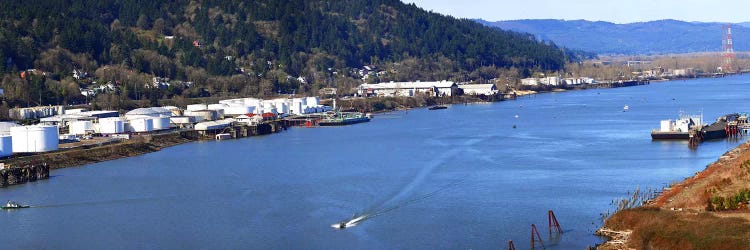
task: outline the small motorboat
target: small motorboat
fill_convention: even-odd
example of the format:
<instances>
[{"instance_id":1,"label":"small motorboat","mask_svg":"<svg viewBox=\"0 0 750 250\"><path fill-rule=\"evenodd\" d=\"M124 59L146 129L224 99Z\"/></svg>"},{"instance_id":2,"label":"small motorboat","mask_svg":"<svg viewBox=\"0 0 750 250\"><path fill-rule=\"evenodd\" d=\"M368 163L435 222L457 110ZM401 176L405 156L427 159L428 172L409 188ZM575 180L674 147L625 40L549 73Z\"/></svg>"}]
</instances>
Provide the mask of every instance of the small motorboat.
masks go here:
<instances>
[{"instance_id":1,"label":"small motorboat","mask_svg":"<svg viewBox=\"0 0 750 250\"><path fill-rule=\"evenodd\" d=\"M629 110L629 106L627 105L626 104L623 108L623 112L627 112Z\"/></svg>"},{"instance_id":2,"label":"small motorboat","mask_svg":"<svg viewBox=\"0 0 750 250\"><path fill-rule=\"evenodd\" d=\"M8 201L5 205L0 208L5 209L15 209L28 208L31 206L27 205L22 205L16 202L12 201Z\"/></svg>"},{"instance_id":3,"label":"small motorboat","mask_svg":"<svg viewBox=\"0 0 750 250\"><path fill-rule=\"evenodd\" d=\"M433 106L429 108L428 109L428 110L432 110L447 109L447 107L445 106L439 105L435 105L437 106Z\"/></svg>"},{"instance_id":4,"label":"small motorboat","mask_svg":"<svg viewBox=\"0 0 750 250\"><path fill-rule=\"evenodd\" d=\"M367 216L366 215L362 215L355 218L330 225L334 228L337 229L343 229L356 226L357 225L361 222L367 218Z\"/></svg>"}]
</instances>

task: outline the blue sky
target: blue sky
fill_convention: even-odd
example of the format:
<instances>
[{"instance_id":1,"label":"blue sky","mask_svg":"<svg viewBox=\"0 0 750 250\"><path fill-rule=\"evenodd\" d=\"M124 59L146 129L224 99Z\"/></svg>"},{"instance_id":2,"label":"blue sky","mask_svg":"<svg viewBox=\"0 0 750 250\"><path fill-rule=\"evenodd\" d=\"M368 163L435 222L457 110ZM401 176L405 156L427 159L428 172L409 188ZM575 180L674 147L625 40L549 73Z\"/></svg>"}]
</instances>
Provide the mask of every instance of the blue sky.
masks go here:
<instances>
[{"instance_id":1,"label":"blue sky","mask_svg":"<svg viewBox=\"0 0 750 250\"><path fill-rule=\"evenodd\" d=\"M594 21L605 21L617 23L625 23L649 21L665 19L673 19L687 21L716 22L745 22L750 21L750 1L744 0L729 1L723 0L715 1L701 0L572 0L464 0L402 0L406 3L414 3L419 7L439 13L461 18L480 18L491 21L523 19L562 19L571 20L582 19Z\"/></svg>"}]
</instances>

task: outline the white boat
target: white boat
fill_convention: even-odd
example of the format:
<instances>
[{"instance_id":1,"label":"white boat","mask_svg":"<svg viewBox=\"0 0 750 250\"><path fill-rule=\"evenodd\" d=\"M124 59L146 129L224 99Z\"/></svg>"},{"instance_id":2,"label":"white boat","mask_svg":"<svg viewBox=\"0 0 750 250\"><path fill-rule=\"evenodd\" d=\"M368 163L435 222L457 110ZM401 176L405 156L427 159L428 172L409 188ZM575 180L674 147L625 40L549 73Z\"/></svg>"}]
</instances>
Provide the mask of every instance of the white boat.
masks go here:
<instances>
[{"instance_id":1,"label":"white boat","mask_svg":"<svg viewBox=\"0 0 750 250\"><path fill-rule=\"evenodd\" d=\"M623 108L623 112L625 112L629 110L629 106L627 105L626 104Z\"/></svg>"},{"instance_id":2,"label":"white boat","mask_svg":"<svg viewBox=\"0 0 750 250\"><path fill-rule=\"evenodd\" d=\"M15 209L28 208L31 206L27 205L22 205L16 202L12 201L8 201L5 205L0 208L5 209Z\"/></svg>"},{"instance_id":3,"label":"white boat","mask_svg":"<svg viewBox=\"0 0 750 250\"><path fill-rule=\"evenodd\" d=\"M349 219L351 220L344 221L330 225L334 228L337 229L343 229L356 226L356 225L368 217L366 215L362 215L355 218Z\"/></svg>"}]
</instances>

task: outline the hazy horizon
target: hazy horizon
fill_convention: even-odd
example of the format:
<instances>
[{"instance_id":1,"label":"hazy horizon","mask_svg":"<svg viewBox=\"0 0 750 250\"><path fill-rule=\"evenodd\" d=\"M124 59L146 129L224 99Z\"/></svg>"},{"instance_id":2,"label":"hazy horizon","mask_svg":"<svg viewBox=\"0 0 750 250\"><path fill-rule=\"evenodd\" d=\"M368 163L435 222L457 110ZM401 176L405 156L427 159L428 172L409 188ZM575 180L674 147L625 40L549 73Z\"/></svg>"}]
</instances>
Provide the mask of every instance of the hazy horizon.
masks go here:
<instances>
[{"instance_id":1,"label":"hazy horizon","mask_svg":"<svg viewBox=\"0 0 750 250\"><path fill-rule=\"evenodd\" d=\"M718 1L710 2L691 0L667 0L663 1L635 0L627 2L608 0L585 0L573 2L548 0L513 1L493 1L485 0L465 1L443 0L403 0L404 3L413 3L423 9L459 18L480 19L493 22L532 19L540 19L601 21L619 24L637 23L670 19L688 22L731 23L742 23L750 21L746 17L745 10L750 8L750 2L738 1ZM535 5L535 9L528 7Z\"/></svg>"}]
</instances>

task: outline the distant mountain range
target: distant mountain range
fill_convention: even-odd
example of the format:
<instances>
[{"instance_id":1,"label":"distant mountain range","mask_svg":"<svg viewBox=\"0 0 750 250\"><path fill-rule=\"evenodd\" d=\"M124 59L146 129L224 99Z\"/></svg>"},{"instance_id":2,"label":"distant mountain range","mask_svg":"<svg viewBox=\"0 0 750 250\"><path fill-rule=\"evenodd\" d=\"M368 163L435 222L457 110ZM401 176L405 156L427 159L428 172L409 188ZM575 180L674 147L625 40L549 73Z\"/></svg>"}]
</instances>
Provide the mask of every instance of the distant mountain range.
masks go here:
<instances>
[{"instance_id":1,"label":"distant mountain range","mask_svg":"<svg viewBox=\"0 0 750 250\"><path fill-rule=\"evenodd\" d=\"M723 34L722 23L687 22L675 20L664 20L623 24L617 24L600 21L572 20L553 20L549 19L533 20L518 20L491 22L480 19L476 21L485 25L507 30L530 33L540 40L551 41L564 47L602 54L654 54L704 52L716 52L721 50ZM734 24L733 29L733 39L735 51L743 51L750 50L750 22Z\"/></svg>"}]
</instances>

